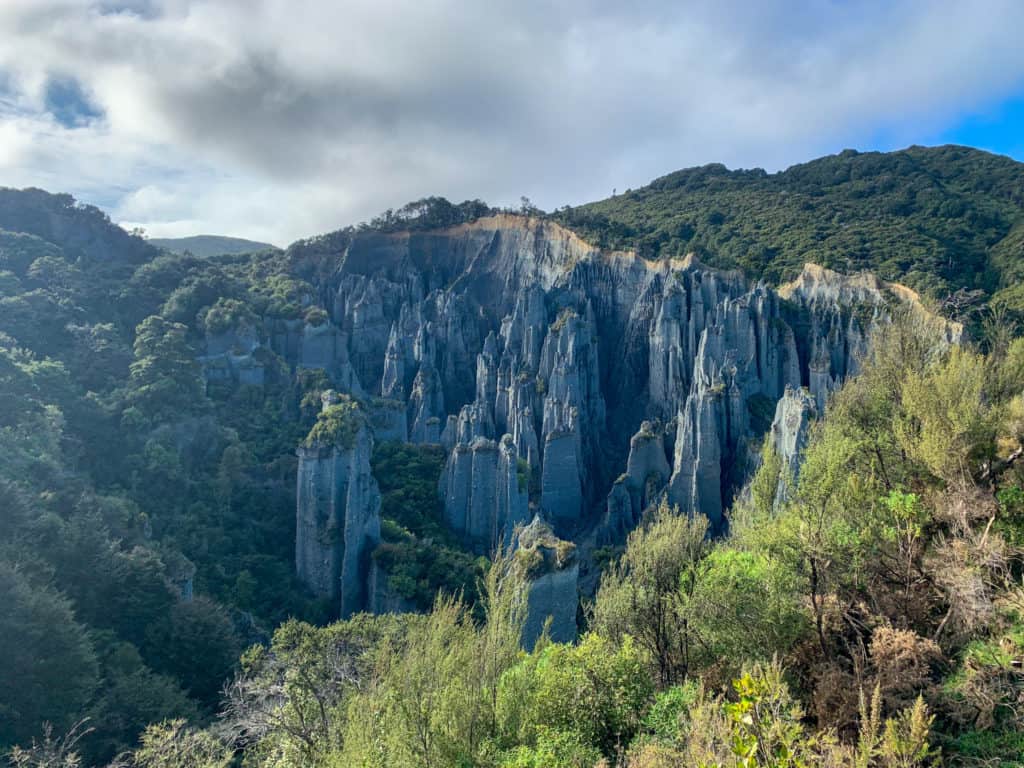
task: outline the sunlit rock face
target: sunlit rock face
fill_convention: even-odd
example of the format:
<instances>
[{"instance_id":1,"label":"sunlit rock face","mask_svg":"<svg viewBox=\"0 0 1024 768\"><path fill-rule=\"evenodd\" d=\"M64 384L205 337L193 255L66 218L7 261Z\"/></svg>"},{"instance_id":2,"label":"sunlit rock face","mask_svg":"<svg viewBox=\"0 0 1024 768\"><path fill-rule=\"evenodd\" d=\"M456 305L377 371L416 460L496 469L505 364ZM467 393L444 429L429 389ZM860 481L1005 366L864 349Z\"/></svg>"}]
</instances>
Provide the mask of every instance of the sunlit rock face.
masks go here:
<instances>
[{"instance_id":1,"label":"sunlit rock face","mask_svg":"<svg viewBox=\"0 0 1024 768\"><path fill-rule=\"evenodd\" d=\"M777 510L789 499L791 490L795 485L799 478L803 452L808 442L811 423L817 414L816 399L805 389L795 390L788 387L783 396L778 402L771 428L771 446L780 460L780 471L773 505Z\"/></svg>"},{"instance_id":2,"label":"sunlit rock face","mask_svg":"<svg viewBox=\"0 0 1024 768\"><path fill-rule=\"evenodd\" d=\"M753 438L765 428L752 424L752 410L759 401L775 402L788 386L800 386L800 364L793 332L784 320L778 296L760 284L747 293L719 300L701 330L693 363L689 392L678 413L678 426L669 496L671 501L687 511L700 512L708 517L713 529L721 526L723 513L749 462Z\"/></svg>"},{"instance_id":3,"label":"sunlit rock face","mask_svg":"<svg viewBox=\"0 0 1024 768\"><path fill-rule=\"evenodd\" d=\"M405 405L405 426L392 425L388 434L421 443L441 443L450 454L438 485L448 524L482 554L509 538L514 528L538 514L560 538L581 541L596 533L600 539L621 541L651 504L665 497L685 513L707 515L713 531L722 531L733 496L756 467L758 450L785 393L808 389L808 413L824 414L829 394L855 370L874 327L886 321L895 303L921 308L907 290L864 276L845 277L810 265L795 282L777 289L747 281L741 273L708 268L692 257L652 262L631 253L602 251L548 220L500 214L446 229L388 234L360 233L308 243L290 253L295 270L314 285L331 330L314 335L305 327L283 341L299 364L322 363L340 389Z\"/></svg>"},{"instance_id":4,"label":"sunlit rock face","mask_svg":"<svg viewBox=\"0 0 1024 768\"><path fill-rule=\"evenodd\" d=\"M813 264L807 264L798 279L779 287L778 295L801 309L798 321L803 327L799 336L807 369L804 381L815 401L817 412L823 415L829 394L837 388L845 378L856 373L872 332L878 324L888 322L894 306L911 315L931 332L941 344L959 343L964 328L958 323L948 321L927 311L914 291L901 285L882 281L869 273L847 276Z\"/></svg>"}]
</instances>

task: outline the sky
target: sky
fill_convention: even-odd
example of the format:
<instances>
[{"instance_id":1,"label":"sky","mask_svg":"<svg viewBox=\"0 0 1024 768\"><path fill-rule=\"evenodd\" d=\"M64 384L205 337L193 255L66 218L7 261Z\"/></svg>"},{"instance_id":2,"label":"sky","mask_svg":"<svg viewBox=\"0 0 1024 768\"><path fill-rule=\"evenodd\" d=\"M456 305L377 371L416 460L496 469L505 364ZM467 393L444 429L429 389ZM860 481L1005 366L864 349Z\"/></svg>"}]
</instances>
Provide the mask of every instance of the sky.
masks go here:
<instances>
[{"instance_id":1,"label":"sky","mask_svg":"<svg viewBox=\"0 0 1024 768\"><path fill-rule=\"evenodd\" d=\"M599 199L684 167L714 162L773 171L847 148L888 150L915 144L962 143L1024 159L1024 3L1020 0L631 0L515 0L0 0L0 185L68 192L107 211L115 221L160 237L209 233L246 237L280 245L356 222L419 197L480 198L494 205L517 204L522 195L546 209Z\"/></svg>"}]
</instances>

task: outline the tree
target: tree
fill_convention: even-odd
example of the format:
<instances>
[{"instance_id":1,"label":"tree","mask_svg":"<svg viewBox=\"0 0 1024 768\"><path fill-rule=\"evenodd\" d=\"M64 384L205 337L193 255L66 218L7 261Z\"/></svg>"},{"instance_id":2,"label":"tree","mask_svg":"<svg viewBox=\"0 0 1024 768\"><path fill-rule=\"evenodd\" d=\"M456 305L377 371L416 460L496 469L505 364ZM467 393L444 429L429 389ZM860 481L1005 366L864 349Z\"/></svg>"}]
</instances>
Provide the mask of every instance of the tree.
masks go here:
<instances>
[{"instance_id":1,"label":"tree","mask_svg":"<svg viewBox=\"0 0 1024 768\"><path fill-rule=\"evenodd\" d=\"M0 562L0 666L4 692L0 700L0 744L9 745L24 743L34 736L42 723L49 722L60 732L67 730L81 716L99 683L98 663L85 628L76 621L70 602L52 589L33 585L8 563Z\"/></svg>"},{"instance_id":2,"label":"tree","mask_svg":"<svg viewBox=\"0 0 1024 768\"><path fill-rule=\"evenodd\" d=\"M214 707L218 702L222 686L229 677L241 651L240 642L229 617L222 607L206 597L198 597L190 601L180 601L173 605L165 621L154 624L148 638L148 645L153 648L154 664L157 670L171 675L178 679L188 693L208 707Z\"/></svg>"},{"instance_id":3,"label":"tree","mask_svg":"<svg viewBox=\"0 0 1024 768\"><path fill-rule=\"evenodd\" d=\"M526 586L513 562L500 549L479 588L482 598L483 623L478 626L468 607L460 599L439 594L429 615L402 617L402 630L383 637L374 655L374 681L350 701L342 754L342 763L381 766L479 765L493 755L494 741L502 720L502 686L508 669L517 662L526 608Z\"/></svg>"},{"instance_id":4,"label":"tree","mask_svg":"<svg viewBox=\"0 0 1024 768\"><path fill-rule=\"evenodd\" d=\"M601 752L585 740L579 733L553 730L543 726L539 728L535 746L520 746L511 751L501 762L502 768L592 768L601 762Z\"/></svg>"},{"instance_id":5,"label":"tree","mask_svg":"<svg viewBox=\"0 0 1024 768\"><path fill-rule=\"evenodd\" d=\"M348 706L353 697L373 679L378 644L391 634L400 631L400 617L359 615L350 620L319 628L294 620L287 621L276 630L269 648L254 646L243 655L241 671L227 689L224 723L236 743L244 747L271 750L296 765L306 765L343 746Z\"/></svg>"},{"instance_id":6,"label":"tree","mask_svg":"<svg viewBox=\"0 0 1024 768\"><path fill-rule=\"evenodd\" d=\"M520 201L519 214L526 216L535 216L542 213L541 209L534 205L530 199L525 196L521 196Z\"/></svg>"},{"instance_id":7,"label":"tree","mask_svg":"<svg viewBox=\"0 0 1024 768\"><path fill-rule=\"evenodd\" d=\"M129 643L119 641L108 631L93 632L101 662L103 681L102 688L89 709L89 722L96 729L83 743L83 750L91 762L99 763L111 760L128 745L134 744L142 731L150 724L176 718L182 718L193 721L200 717L199 709L172 677L155 673L146 666L136 648Z\"/></svg>"},{"instance_id":8,"label":"tree","mask_svg":"<svg viewBox=\"0 0 1024 768\"><path fill-rule=\"evenodd\" d=\"M86 726L85 721L78 721L64 736L54 737L52 725L48 723L44 724L41 742L34 739L29 747L14 747L8 757L12 768L79 768L83 761L77 750L78 742L92 730Z\"/></svg>"},{"instance_id":9,"label":"tree","mask_svg":"<svg viewBox=\"0 0 1024 768\"><path fill-rule=\"evenodd\" d=\"M141 738L141 745L131 756L131 763L134 768L226 768L232 763L233 751L209 732L188 727L185 720L177 719L147 727Z\"/></svg>"},{"instance_id":10,"label":"tree","mask_svg":"<svg viewBox=\"0 0 1024 768\"><path fill-rule=\"evenodd\" d=\"M528 589L522 569L516 566L506 550L499 546L479 589L482 599L484 622L477 639L476 662L482 697L482 732L493 735L498 729L497 716L499 694L502 675L517 662L526 618Z\"/></svg>"},{"instance_id":11,"label":"tree","mask_svg":"<svg viewBox=\"0 0 1024 768\"><path fill-rule=\"evenodd\" d=\"M426 768L435 765L473 764L476 751L486 733L480 726L481 691L478 677L476 631L472 618L463 604L455 598L439 596L432 611L424 616L408 616L406 630L399 635L387 638L378 650L375 671L377 682L352 701L348 709L349 719L345 732L343 764Z\"/></svg>"},{"instance_id":12,"label":"tree","mask_svg":"<svg viewBox=\"0 0 1024 768\"><path fill-rule=\"evenodd\" d=\"M179 418L200 409L205 400L198 364L186 338L187 329L184 325L168 321L155 315L147 318L137 327L134 345L134 361L130 367L129 401L152 419Z\"/></svg>"},{"instance_id":13,"label":"tree","mask_svg":"<svg viewBox=\"0 0 1024 768\"><path fill-rule=\"evenodd\" d=\"M981 356L957 346L950 349L945 356L922 370L907 369L902 384L899 403L902 413L894 426L900 445L907 454L921 462L928 471L948 484L957 485L970 481L993 444L993 426L990 409L986 402L985 391L988 372Z\"/></svg>"},{"instance_id":14,"label":"tree","mask_svg":"<svg viewBox=\"0 0 1024 768\"><path fill-rule=\"evenodd\" d=\"M784 680L782 666L776 660L769 664L757 664L733 682L736 700L725 705L724 711L731 725L731 751L742 768L805 768L812 763L815 741L808 738L802 723L803 711L792 697Z\"/></svg>"},{"instance_id":15,"label":"tree","mask_svg":"<svg viewBox=\"0 0 1024 768\"><path fill-rule=\"evenodd\" d=\"M718 665L730 670L737 670L746 662L762 661L787 652L807 631L807 618L800 601L800 578L785 562L764 554L720 546L710 553L701 564L692 595L685 603L683 609L693 632L700 640L701 660L705 666Z\"/></svg>"},{"instance_id":16,"label":"tree","mask_svg":"<svg viewBox=\"0 0 1024 768\"><path fill-rule=\"evenodd\" d=\"M600 750L605 757L612 759L625 748L640 728L643 716L653 698L654 688L645 654L627 635L619 647L597 634L592 633L583 637L577 645L550 644L538 650L504 674L499 695L499 718L501 738L510 743L536 747L544 734L550 731L579 734L585 743Z\"/></svg>"},{"instance_id":17,"label":"tree","mask_svg":"<svg viewBox=\"0 0 1024 768\"><path fill-rule=\"evenodd\" d=\"M696 586L701 563L710 547L706 539L707 519L699 515L691 518L662 502L646 522L630 534L624 555L603 575L595 606L594 631L618 642L630 635L649 654L659 686L665 687L683 679L689 670L696 638L684 607L691 599Z\"/></svg>"}]
</instances>

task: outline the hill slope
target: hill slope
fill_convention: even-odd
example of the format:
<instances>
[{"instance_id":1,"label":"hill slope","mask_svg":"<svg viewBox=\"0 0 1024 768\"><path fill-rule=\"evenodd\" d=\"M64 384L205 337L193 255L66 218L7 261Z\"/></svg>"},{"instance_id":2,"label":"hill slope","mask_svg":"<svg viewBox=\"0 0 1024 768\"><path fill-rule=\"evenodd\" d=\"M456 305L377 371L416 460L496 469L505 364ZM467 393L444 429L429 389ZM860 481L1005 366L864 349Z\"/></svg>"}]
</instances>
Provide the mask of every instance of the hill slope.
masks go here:
<instances>
[{"instance_id":1,"label":"hill slope","mask_svg":"<svg viewBox=\"0 0 1024 768\"><path fill-rule=\"evenodd\" d=\"M966 147L945 146L932 148L916 147L889 153L859 153L849 150L770 174L762 170L729 170L719 163L677 171L642 187L601 201L554 212L554 217L597 245L633 249L648 257L680 256L692 251L710 265L742 268L747 274L777 282L793 278L810 261L844 272L868 269L885 279L902 281L924 294L941 299L958 288L981 289L988 295L1012 286L1024 275L1024 163Z\"/></svg>"},{"instance_id":2,"label":"hill slope","mask_svg":"<svg viewBox=\"0 0 1024 768\"><path fill-rule=\"evenodd\" d=\"M151 238L147 241L152 245L180 254L189 253L197 257L203 258L221 255L232 255L257 252L277 249L270 244L239 238L214 235L197 235L188 237L176 238Z\"/></svg>"}]
</instances>

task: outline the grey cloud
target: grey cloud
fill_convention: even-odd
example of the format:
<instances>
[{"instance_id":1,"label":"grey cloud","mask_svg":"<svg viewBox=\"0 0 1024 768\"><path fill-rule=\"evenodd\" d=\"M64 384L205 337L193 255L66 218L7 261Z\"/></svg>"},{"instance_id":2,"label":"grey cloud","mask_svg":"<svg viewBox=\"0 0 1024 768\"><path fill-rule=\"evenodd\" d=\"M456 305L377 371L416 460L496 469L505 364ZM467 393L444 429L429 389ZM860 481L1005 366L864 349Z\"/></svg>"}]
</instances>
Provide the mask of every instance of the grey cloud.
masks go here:
<instances>
[{"instance_id":1,"label":"grey cloud","mask_svg":"<svg viewBox=\"0 0 1024 768\"><path fill-rule=\"evenodd\" d=\"M160 14L160 8L157 0L101 0L97 4L97 10L102 14L129 14L148 19L157 18Z\"/></svg>"},{"instance_id":2,"label":"grey cloud","mask_svg":"<svg viewBox=\"0 0 1024 768\"><path fill-rule=\"evenodd\" d=\"M735 166L779 168L887 131L930 130L959 112L1001 97L1024 78L1016 31L1024 24L1024 6L1014 0L992 0L965 6L952 0L797 3L784 0L674 3L667 0L477 3L352 0L121 0L7 0L0 9L0 63L29 118L0 110L0 136L12 135L8 151L0 150L0 175L41 179L74 192L123 193L116 215L157 232L200 226L280 242L353 221L420 195L435 194L508 203L525 193L546 208L600 197L686 165L719 161ZM46 82L73 76L93 119L71 125L47 117Z\"/></svg>"}]
</instances>

